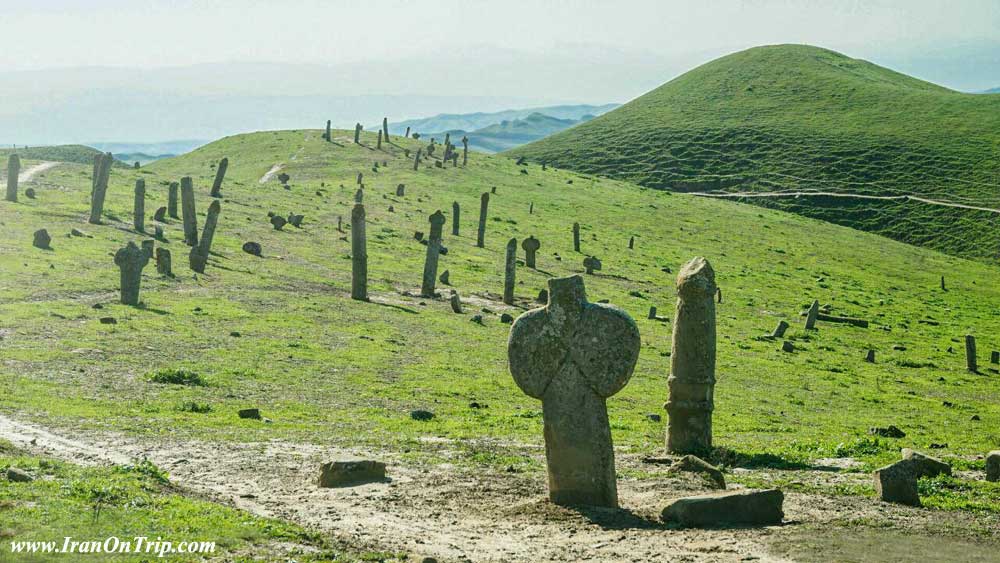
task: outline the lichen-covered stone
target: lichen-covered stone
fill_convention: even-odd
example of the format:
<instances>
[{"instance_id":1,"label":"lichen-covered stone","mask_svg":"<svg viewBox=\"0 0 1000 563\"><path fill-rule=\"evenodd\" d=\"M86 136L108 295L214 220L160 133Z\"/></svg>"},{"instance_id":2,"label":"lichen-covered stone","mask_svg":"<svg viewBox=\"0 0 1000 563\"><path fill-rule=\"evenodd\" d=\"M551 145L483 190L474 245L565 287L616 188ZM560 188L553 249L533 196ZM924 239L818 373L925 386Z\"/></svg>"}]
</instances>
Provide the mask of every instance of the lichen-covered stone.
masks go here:
<instances>
[{"instance_id":1,"label":"lichen-covered stone","mask_svg":"<svg viewBox=\"0 0 1000 563\"><path fill-rule=\"evenodd\" d=\"M12 202L17 202L19 176L21 165L19 155L15 154L11 154L8 158L6 194L5 200Z\"/></svg>"},{"instance_id":2,"label":"lichen-covered stone","mask_svg":"<svg viewBox=\"0 0 1000 563\"><path fill-rule=\"evenodd\" d=\"M186 244L192 247L198 245L197 221L194 192L193 181L190 177L185 177L181 179L181 209L183 220L184 239Z\"/></svg>"},{"instance_id":3,"label":"lichen-covered stone","mask_svg":"<svg viewBox=\"0 0 1000 563\"><path fill-rule=\"evenodd\" d=\"M628 314L614 306L588 303L582 276L549 279L549 301L546 307L532 310L520 316L512 326L508 344L509 368L519 388L531 397L542 400L550 499L557 504L575 504L618 507L612 442L605 401L624 387L632 375L640 347L639 333L635 323Z\"/></svg>"},{"instance_id":4,"label":"lichen-covered stone","mask_svg":"<svg viewBox=\"0 0 1000 563\"><path fill-rule=\"evenodd\" d=\"M666 451L677 453L696 453L708 450L712 445L712 414L714 403L716 349L715 304L713 298L716 289L714 271L706 259L699 257L687 263L678 274L677 283L678 297L674 321L671 360L671 373L668 378L669 398L666 407L669 418L666 441Z\"/></svg>"},{"instance_id":5,"label":"lichen-covered stone","mask_svg":"<svg viewBox=\"0 0 1000 563\"><path fill-rule=\"evenodd\" d=\"M221 190L222 186L228 167L229 162L227 157L223 157L217 165L216 173L210 193L211 197L219 198L222 197Z\"/></svg>"},{"instance_id":6,"label":"lichen-covered stone","mask_svg":"<svg viewBox=\"0 0 1000 563\"><path fill-rule=\"evenodd\" d=\"M150 256L133 242L129 242L127 246L118 250L114 258L114 263L120 268L120 278L121 292L120 299L122 304L134 306L138 305L142 270L148 263Z\"/></svg>"}]
</instances>

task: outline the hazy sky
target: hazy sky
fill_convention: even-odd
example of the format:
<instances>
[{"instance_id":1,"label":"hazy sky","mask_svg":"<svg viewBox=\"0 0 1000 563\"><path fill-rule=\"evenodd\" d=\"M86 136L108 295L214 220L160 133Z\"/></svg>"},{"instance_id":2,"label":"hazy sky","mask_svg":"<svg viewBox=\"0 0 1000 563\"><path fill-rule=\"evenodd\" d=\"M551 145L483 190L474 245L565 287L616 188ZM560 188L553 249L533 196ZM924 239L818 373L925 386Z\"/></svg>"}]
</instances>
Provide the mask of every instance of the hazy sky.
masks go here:
<instances>
[{"instance_id":1,"label":"hazy sky","mask_svg":"<svg viewBox=\"0 0 1000 563\"><path fill-rule=\"evenodd\" d=\"M756 45L790 42L815 44L875 59L882 51L896 57L968 43L1000 41L1000 0L442 0L257 0L0 0L0 71L75 66L105 65L150 67L212 62L249 61L335 63L405 58L415 55L431 57L446 51L459 52L473 44L546 53L573 48L573 44L597 45L660 57L725 52Z\"/></svg>"}]
</instances>

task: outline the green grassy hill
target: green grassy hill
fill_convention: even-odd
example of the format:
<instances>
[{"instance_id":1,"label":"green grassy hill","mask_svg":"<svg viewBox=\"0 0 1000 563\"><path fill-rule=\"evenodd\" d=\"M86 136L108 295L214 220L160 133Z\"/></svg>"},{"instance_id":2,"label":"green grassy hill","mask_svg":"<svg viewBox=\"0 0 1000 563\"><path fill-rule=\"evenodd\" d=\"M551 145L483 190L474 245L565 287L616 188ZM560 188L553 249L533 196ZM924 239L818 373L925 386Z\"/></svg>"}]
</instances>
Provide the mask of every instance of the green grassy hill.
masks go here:
<instances>
[{"instance_id":1,"label":"green grassy hill","mask_svg":"<svg viewBox=\"0 0 1000 563\"><path fill-rule=\"evenodd\" d=\"M57 162L92 164L95 155L101 152L91 147L82 145L57 145L55 146L45 146L11 149L13 148L0 148L0 156L5 164L8 156L12 153L16 153L23 159ZM124 167L128 165L116 158L115 167Z\"/></svg>"},{"instance_id":2,"label":"green grassy hill","mask_svg":"<svg viewBox=\"0 0 1000 563\"><path fill-rule=\"evenodd\" d=\"M582 273L584 254L573 252L571 224L581 222L584 253L602 258L603 271L585 276L588 297L620 305L636 319L643 339L636 373L626 388L607 402L623 479L652 479L663 473L637 469L640 457L662 451L664 424L646 415L665 415L676 272L690 257L706 256L714 266L725 299L719 306L714 461L751 470L730 475L730 481L757 486L767 483L826 495L874 495L867 471L899 456L899 447L930 448L962 470L983 471L982 454L1000 445L999 371L987 361L989 351L1000 347L1000 294L995 267L783 212L640 187L549 167L519 166L506 157L471 154L467 168L424 166L415 172L403 148L414 151L426 142L398 139L376 151L374 134L363 133L364 146L351 144L349 132L337 131L331 144L313 130L236 135L138 170L113 170L104 226L87 224L90 166L63 164L35 177L36 199L0 204L0 412L66 431L108 431L153 439L324 444L399 454L411 464L435 463L543 475L541 405L518 390L507 369L507 331L499 316L530 308L549 277ZM167 184L189 174L196 184L199 222L203 223L215 164L224 156L230 161L213 253L204 276L189 271L180 221L163 223L176 277L158 276L152 262L145 270L140 308L118 305L119 273L110 256L128 242L148 238L131 230L134 180L146 179L148 215L166 202ZM922 489L925 505L944 510L971 510L984 525L968 533L996 539L1000 514L1000 484L942 478ZM350 300L350 241L336 227L341 216L347 231L358 172L364 173L371 303ZM425 248L413 238L438 208L448 216L440 268L451 273L442 299L418 298ZM500 303L505 243L532 235L541 240L537 270L518 268L515 308ZM839 314L869 319L869 329L826 323L806 333L798 314L815 298ZM821 472L806 485L785 470L808 470L815 459L850 456L861 463L844 478ZM492 189L485 249L474 246L480 194ZM965 371L964 335L978 335L982 374ZM204 385L174 385L152 382L153 373L196 372ZM267 212L305 214L304 227L275 231ZM795 353L781 352L782 342L761 338L784 318ZM907 432L904 439L874 439L868 428L892 424ZM53 235L52 251L32 248L32 233L43 227ZM465 302L465 314L453 314L445 298L454 287ZM237 409L256 407L273 423L238 419ZM452 201L461 204L461 234L450 235ZM290 176L289 189L264 176L277 165ZM247 240L261 243L262 258L241 251ZM433 421L412 420L411 409L431 409ZM876 363L864 362L867 349L876 349ZM666 320L647 319L650 305ZM89 236L69 236L75 227Z\"/></svg>"},{"instance_id":3,"label":"green grassy hill","mask_svg":"<svg viewBox=\"0 0 1000 563\"><path fill-rule=\"evenodd\" d=\"M915 195L936 200L1000 209L1000 97L963 94L824 49L796 44L754 48L714 60L591 122L515 150L511 154L581 171L679 191L758 192L828 192L886 196ZM912 200L866 200L826 197L785 197L749 200L960 255L994 260L1000 251L1000 215L989 212L936 206Z\"/></svg>"}]
</instances>

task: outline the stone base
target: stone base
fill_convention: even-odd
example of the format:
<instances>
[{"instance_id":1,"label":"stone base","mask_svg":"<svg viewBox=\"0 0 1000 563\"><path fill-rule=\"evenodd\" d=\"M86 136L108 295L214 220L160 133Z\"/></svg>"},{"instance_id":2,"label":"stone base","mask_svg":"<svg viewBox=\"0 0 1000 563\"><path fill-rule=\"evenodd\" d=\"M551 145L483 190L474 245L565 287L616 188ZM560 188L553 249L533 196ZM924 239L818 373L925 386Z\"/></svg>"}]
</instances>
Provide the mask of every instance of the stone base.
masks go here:
<instances>
[{"instance_id":1,"label":"stone base","mask_svg":"<svg viewBox=\"0 0 1000 563\"><path fill-rule=\"evenodd\" d=\"M912 460L902 460L874 472L874 481L876 492L879 498L884 501L914 506L921 506L917 488L917 479L916 466Z\"/></svg>"},{"instance_id":2,"label":"stone base","mask_svg":"<svg viewBox=\"0 0 1000 563\"><path fill-rule=\"evenodd\" d=\"M781 523L784 516L782 508L784 496L780 490L772 489L760 491L743 491L712 495L704 495L684 498L676 500L662 510L661 518L666 522L673 522L688 527L711 527L727 525L777 525Z\"/></svg>"}]
</instances>

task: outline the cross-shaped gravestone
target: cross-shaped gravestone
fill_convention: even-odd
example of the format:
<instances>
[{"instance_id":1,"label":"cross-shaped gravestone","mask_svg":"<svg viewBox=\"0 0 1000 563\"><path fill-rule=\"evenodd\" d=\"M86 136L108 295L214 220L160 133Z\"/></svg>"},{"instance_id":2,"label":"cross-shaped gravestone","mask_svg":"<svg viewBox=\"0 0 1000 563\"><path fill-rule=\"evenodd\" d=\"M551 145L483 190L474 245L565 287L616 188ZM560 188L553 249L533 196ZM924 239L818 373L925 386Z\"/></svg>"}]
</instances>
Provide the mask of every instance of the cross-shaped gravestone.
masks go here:
<instances>
[{"instance_id":1,"label":"cross-shaped gravestone","mask_svg":"<svg viewBox=\"0 0 1000 563\"><path fill-rule=\"evenodd\" d=\"M127 246L118 250L114 258L114 263L120 268L121 302L127 305L137 306L139 302L139 294L142 270L148 263L150 256L133 242L129 242Z\"/></svg>"},{"instance_id":2,"label":"cross-shaped gravestone","mask_svg":"<svg viewBox=\"0 0 1000 563\"><path fill-rule=\"evenodd\" d=\"M632 375L640 347L639 332L633 319L621 309L610 305L588 303L583 278L579 275L549 280L549 300L547 306L521 315L512 326L508 347L509 368L517 384L527 395L542 400L550 499L557 504L576 504L618 507L613 448L605 400L623 388Z\"/></svg>"},{"instance_id":3,"label":"cross-shaped gravestone","mask_svg":"<svg viewBox=\"0 0 1000 563\"><path fill-rule=\"evenodd\" d=\"M587 274L593 274L594 270L599 271L602 269L602 264L600 260L592 256L588 256L583 262Z\"/></svg>"},{"instance_id":4,"label":"cross-shaped gravestone","mask_svg":"<svg viewBox=\"0 0 1000 563\"><path fill-rule=\"evenodd\" d=\"M528 268L536 268L536 253L540 246L540 242L534 236L530 236L522 242L522 247L525 252L525 263Z\"/></svg>"}]
</instances>

